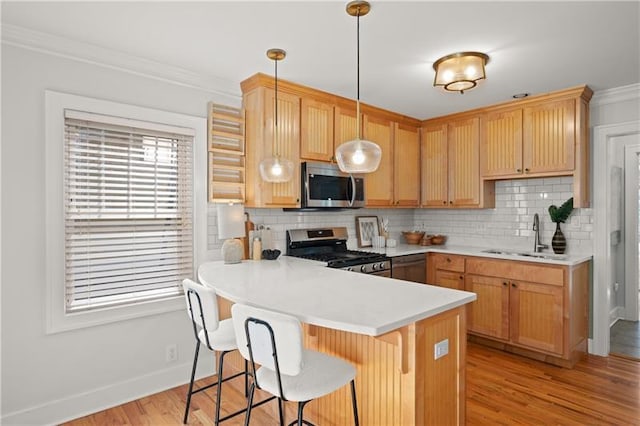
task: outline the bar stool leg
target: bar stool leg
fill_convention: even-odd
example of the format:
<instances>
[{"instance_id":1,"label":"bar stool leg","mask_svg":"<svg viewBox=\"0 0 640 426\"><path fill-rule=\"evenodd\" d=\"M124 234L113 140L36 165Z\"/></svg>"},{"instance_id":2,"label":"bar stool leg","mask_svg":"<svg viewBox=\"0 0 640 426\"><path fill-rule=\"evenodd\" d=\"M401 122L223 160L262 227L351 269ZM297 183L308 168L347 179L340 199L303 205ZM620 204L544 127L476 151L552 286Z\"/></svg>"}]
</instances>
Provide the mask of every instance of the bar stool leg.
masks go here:
<instances>
[{"instance_id":1,"label":"bar stool leg","mask_svg":"<svg viewBox=\"0 0 640 426\"><path fill-rule=\"evenodd\" d=\"M197 341L195 351L192 369L191 377L188 391L185 411L183 419L183 424L187 424L190 405L190 403L193 391L194 381L197 366L197 362L199 353L200 341Z\"/></svg>"},{"instance_id":2,"label":"bar stool leg","mask_svg":"<svg viewBox=\"0 0 640 426\"><path fill-rule=\"evenodd\" d=\"M221 397L222 385L222 379L224 358L227 352L227 351L220 352L218 369L217 386L216 403L215 420L214 422L215 426L219 426L220 410Z\"/></svg>"},{"instance_id":3,"label":"bar stool leg","mask_svg":"<svg viewBox=\"0 0 640 426\"><path fill-rule=\"evenodd\" d=\"M249 426L251 412L252 408L254 392L255 387L255 383L252 382L249 388L248 403L246 413L244 426Z\"/></svg>"},{"instance_id":4,"label":"bar stool leg","mask_svg":"<svg viewBox=\"0 0 640 426\"><path fill-rule=\"evenodd\" d=\"M284 422L283 403L282 398L278 398L278 402L279 416L280 426L284 426Z\"/></svg>"},{"instance_id":5,"label":"bar stool leg","mask_svg":"<svg viewBox=\"0 0 640 426\"><path fill-rule=\"evenodd\" d=\"M359 426L359 420L358 413L356 396L355 387L355 381L351 379L351 390L352 402L354 418L354 422L355 426Z\"/></svg>"}]
</instances>

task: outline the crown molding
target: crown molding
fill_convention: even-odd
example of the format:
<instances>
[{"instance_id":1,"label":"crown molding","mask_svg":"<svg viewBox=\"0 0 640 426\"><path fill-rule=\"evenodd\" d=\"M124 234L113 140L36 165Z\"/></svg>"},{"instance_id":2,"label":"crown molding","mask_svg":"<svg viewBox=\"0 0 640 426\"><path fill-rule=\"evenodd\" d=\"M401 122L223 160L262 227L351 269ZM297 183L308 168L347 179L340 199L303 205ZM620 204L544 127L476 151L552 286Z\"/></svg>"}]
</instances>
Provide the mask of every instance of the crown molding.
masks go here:
<instances>
[{"instance_id":1,"label":"crown molding","mask_svg":"<svg viewBox=\"0 0 640 426\"><path fill-rule=\"evenodd\" d=\"M640 84L630 84L632 85L623 86L610 89L602 90L595 92L590 104L592 106L590 107L623 102L627 101L640 100Z\"/></svg>"},{"instance_id":2,"label":"crown molding","mask_svg":"<svg viewBox=\"0 0 640 426\"><path fill-rule=\"evenodd\" d=\"M64 58L104 67L190 88L201 90L218 95L228 96L240 101L241 95L239 84L214 76L201 74L182 68L150 60L83 42L30 29L10 24L2 23L2 44L26 49Z\"/></svg>"}]
</instances>

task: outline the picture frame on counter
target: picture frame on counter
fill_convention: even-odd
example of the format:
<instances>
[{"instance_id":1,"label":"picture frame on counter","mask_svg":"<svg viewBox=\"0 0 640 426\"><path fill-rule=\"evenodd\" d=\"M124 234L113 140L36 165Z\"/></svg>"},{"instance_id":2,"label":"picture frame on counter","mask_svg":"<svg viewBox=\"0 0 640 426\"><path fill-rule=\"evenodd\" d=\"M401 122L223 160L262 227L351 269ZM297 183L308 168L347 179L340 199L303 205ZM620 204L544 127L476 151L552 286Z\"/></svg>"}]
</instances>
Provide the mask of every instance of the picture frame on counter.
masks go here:
<instances>
[{"instance_id":1,"label":"picture frame on counter","mask_svg":"<svg viewBox=\"0 0 640 426\"><path fill-rule=\"evenodd\" d=\"M356 231L358 243L358 247L372 247L373 237L380 236L379 229L379 224L377 216L356 216L355 220L356 222Z\"/></svg>"}]
</instances>

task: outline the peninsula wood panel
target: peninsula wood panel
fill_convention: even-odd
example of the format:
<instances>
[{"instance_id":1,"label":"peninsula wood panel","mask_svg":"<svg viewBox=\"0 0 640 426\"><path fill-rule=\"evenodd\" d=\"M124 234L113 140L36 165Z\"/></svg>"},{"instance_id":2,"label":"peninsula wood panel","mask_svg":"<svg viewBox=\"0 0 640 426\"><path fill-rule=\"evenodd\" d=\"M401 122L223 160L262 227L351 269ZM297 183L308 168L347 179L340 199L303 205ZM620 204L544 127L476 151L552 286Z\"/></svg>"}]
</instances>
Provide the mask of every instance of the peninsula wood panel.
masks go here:
<instances>
[{"instance_id":1,"label":"peninsula wood panel","mask_svg":"<svg viewBox=\"0 0 640 426\"><path fill-rule=\"evenodd\" d=\"M301 98L301 122L300 157L307 160L326 161L328 162L334 160L334 105L307 98Z\"/></svg>"},{"instance_id":2,"label":"peninsula wood panel","mask_svg":"<svg viewBox=\"0 0 640 426\"><path fill-rule=\"evenodd\" d=\"M465 288L466 290L477 294L477 299L468 305L468 321L467 325L468 331L477 333L505 341L509 339L509 299L510 287L508 281L505 279L467 274L465 278Z\"/></svg>"},{"instance_id":3,"label":"peninsula wood panel","mask_svg":"<svg viewBox=\"0 0 640 426\"><path fill-rule=\"evenodd\" d=\"M484 115L481 122L481 176L489 177L518 174L522 172L522 109L490 112Z\"/></svg>"},{"instance_id":4,"label":"peninsula wood panel","mask_svg":"<svg viewBox=\"0 0 640 426\"><path fill-rule=\"evenodd\" d=\"M305 347L342 358L356 367L356 391L361 425L395 425L418 426L465 425L466 307L462 306L406 326L381 336L375 337L303 324ZM348 385L337 391L309 403L305 408L305 418L318 425L349 426L353 425L350 390ZM225 356L225 367L240 372L244 367L244 361L237 351ZM434 345L446 339L449 341L449 354L434 360ZM225 299L218 297L220 319L229 318L232 303ZM286 403L287 418L295 418L295 404ZM243 380L234 380L224 384L243 391ZM277 405L269 402L266 407L273 418L277 418Z\"/></svg>"},{"instance_id":5,"label":"peninsula wood panel","mask_svg":"<svg viewBox=\"0 0 640 426\"><path fill-rule=\"evenodd\" d=\"M569 99L529 106L524 108L523 159L525 173L562 172L572 172L574 168L575 130L575 103L574 99Z\"/></svg>"},{"instance_id":6,"label":"peninsula wood panel","mask_svg":"<svg viewBox=\"0 0 640 426\"><path fill-rule=\"evenodd\" d=\"M448 201L448 164L447 123L424 126L422 130L421 153L421 205L424 207L442 207L447 205Z\"/></svg>"},{"instance_id":7,"label":"peninsula wood panel","mask_svg":"<svg viewBox=\"0 0 640 426\"><path fill-rule=\"evenodd\" d=\"M563 334L564 330L563 323L563 288L555 286L520 281L511 283L510 305L511 309L511 319L510 326L511 340L518 344L560 355L563 355Z\"/></svg>"},{"instance_id":8,"label":"peninsula wood panel","mask_svg":"<svg viewBox=\"0 0 640 426\"><path fill-rule=\"evenodd\" d=\"M364 138L378 144L382 151L382 157L378 169L374 172L366 174L365 179L365 183L366 203L367 207L387 207L393 205L393 157L394 153L393 146L393 123L387 120L365 115L364 124Z\"/></svg>"},{"instance_id":9,"label":"peninsula wood panel","mask_svg":"<svg viewBox=\"0 0 640 426\"><path fill-rule=\"evenodd\" d=\"M478 206L480 202L479 148L479 118L475 117L468 119L449 123L448 134L449 204L453 206Z\"/></svg>"},{"instance_id":10,"label":"peninsula wood panel","mask_svg":"<svg viewBox=\"0 0 640 426\"><path fill-rule=\"evenodd\" d=\"M394 160L394 203L396 206L411 207L418 207L420 198L420 140L419 129L417 128L395 123Z\"/></svg>"}]
</instances>

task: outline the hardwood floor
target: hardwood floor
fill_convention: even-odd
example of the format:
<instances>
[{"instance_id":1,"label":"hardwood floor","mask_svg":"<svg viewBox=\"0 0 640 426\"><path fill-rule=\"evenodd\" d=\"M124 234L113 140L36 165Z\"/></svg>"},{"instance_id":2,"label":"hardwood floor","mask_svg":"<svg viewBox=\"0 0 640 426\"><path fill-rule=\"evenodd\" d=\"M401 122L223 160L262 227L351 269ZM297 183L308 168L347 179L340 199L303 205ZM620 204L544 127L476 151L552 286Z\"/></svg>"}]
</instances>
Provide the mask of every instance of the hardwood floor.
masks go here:
<instances>
[{"instance_id":1,"label":"hardwood floor","mask_svg":"<svg viewBox=\"0 0 640 426\"><path fill-rule=\"evenodd\" d=\"M565 369L485 347L469 342L467 356L467 425L640 425L640 363L622 358L588 356L577 364L574 369ZM67 423L72 426L123 425L178 425L182 423L186 385L172 389ZM213 425L212 416L214 406L215 390L193 396L189 425ZM274 402L253 410L251 425L278 424ZM224 386L222 412L227 413L241 407L244 401L242 393L229 386ZM226 426L243 424L243 415L222 423Z\"/></svg>"},{"instance_id":2,"label":"hardwood floor","mask_svg":"<svg viewBox=\"0 0 640 426\"><path fill-rule=\"evenodd\" d=\"M640 361L640 321L631 321L619 320L610 328L610 353L615 355L624 356L637 359Z\"/></svg>"}]
</instances>

